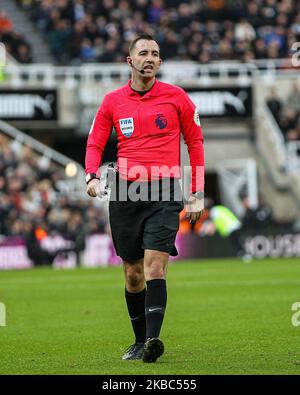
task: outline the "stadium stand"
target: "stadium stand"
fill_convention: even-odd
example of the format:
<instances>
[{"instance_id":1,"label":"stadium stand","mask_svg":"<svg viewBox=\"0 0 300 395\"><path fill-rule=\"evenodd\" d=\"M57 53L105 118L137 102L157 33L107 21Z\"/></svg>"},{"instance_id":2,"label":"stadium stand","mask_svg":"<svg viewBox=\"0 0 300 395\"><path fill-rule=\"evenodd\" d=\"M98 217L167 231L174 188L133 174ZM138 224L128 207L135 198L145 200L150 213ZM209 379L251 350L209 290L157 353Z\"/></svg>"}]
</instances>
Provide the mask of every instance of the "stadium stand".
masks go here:
<instances>
[{"instance_id":1,"label":"stadium stand","mask_svg":"<svg viewBox=\"0 0 300 395\"><path fill-rule=\"evenodd\" d=\"M191 60L206 63L213 61L237 59L244 62L256 59L276 59L289 57L292 44L300 40L300 3L295 0L262 0L240 1L208 0L204 1L188 0L184 2L171 0L105 0L100 2L95 0L17 0L25 8L40 30L46 37L57 62L63 64L85 62L119 62L124 60L128 49L128 43L136 33L144 31L153 34L160 44L165 60Z\"/></svg>"},{"instance_id":2,"label":"stadium stand","mask_svg":"<svg viewBox=\"0 0 300 395\"><path fill-rule=\"evenodd\" d=\"M291 91L284 102L278 96L275 89L272 90L270 96L267 100L267 103L283 134L285 141L295 141L300 140L300 87L295 83Z\"/></svg>"},{"instance_id":3,"label":"stadium stand","mask_svg":"<svg viewBox=\"0 0 300 395\"><path fill-rule=\"evenodd\" d=\"M18 61L18 62L27 64L32 62L31 48L30 44L27 39L14 28L12 21L6 13L0 8L0 42L5 43L6 51Z\"/></svg>"},{"instance_id":4,"label":"stadium stand","mask_svg":"<svg viewBox=\"0 0 300 395\"><path fill-rule=\"evenodd\" d=\"M62 238L70 243L67 249L79 254L84 248L86 235L108 233L107 222L107 217L102 207L97 207L92 199L70 198L68 193L61 190L60 184L67 182L64 168L49 160L44 156L37 153L28 145L19 143L16 139L12 139L0 132L0 237L21 237L25 238L30 257L36 265L51 264L58 252L66 251L66 247L59 246L49 251L41 246L42 240L49 236Z\"/></svg>"}]
</instances>

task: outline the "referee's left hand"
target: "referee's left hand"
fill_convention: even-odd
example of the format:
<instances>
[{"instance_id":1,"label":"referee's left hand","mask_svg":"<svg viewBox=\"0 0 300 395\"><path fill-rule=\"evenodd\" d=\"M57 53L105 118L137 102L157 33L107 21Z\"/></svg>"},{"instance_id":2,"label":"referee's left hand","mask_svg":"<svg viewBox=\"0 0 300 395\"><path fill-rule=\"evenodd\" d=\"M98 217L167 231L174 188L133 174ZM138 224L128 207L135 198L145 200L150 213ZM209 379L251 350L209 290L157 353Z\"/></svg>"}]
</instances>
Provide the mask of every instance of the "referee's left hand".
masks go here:
<instances>
[{"instance_id":1,"label":"referee's left hand","mask_svg":"<svg viewBox=\"0 0 300 395\"><path fill-rule=\"evenodd\" d=\"M101 192L101 187L100 180L95 178L90 181L87 186L87 194L92 197L101 196L102 190Z\"/></svg>"},{"instance_id":2,"label":"referee's left hand","mask_svg":"<svg viewBox=\"0 0 300 395\"><path fill-rule=\"evenodd\" d=\"M198 199L194 196L190 196L185 206L186 213L186 217L191 220L189 221L191 222L195 222L201 218L205 211L204 204L204 199Z\"/></svg>"}]
</instances>

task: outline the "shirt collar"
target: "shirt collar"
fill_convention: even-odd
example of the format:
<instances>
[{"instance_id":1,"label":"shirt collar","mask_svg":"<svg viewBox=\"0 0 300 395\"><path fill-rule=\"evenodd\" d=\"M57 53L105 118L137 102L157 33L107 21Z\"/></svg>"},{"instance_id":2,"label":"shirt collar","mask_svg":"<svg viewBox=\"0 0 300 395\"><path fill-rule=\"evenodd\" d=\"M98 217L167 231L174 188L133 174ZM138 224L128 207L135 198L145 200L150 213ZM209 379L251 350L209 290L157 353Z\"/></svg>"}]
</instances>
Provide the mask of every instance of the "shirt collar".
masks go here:
<instances>
[{"instance_id":1,"label":"shirt collar","mask_svg":"<svg viewBox=\"0 0 300 395\"><path fill-rule=\"evenodd\" d=\"M153 96L156 96L157 94L159 82L156 78L155 81L152 87L145 95L141 97L136 91L132 90L131 85L130 87L131 81L130 79L125 87L126 93L130 96L136 96L142 98Z\"/></svg>"}]
</instances>

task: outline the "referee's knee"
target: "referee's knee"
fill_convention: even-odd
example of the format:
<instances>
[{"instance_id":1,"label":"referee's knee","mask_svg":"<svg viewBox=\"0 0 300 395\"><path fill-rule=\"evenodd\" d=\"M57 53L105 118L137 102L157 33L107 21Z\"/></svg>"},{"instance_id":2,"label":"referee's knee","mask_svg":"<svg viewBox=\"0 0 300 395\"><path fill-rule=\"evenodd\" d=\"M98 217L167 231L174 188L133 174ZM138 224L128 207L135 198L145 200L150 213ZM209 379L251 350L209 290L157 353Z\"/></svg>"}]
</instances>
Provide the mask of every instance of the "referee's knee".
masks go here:
<instances>
[{"instance_id":1,"label":"referee's knee","mask_svg":"<svg viewBox=\"0 0 300 395\"><path fill-rule=\"evenodd\" d=\"M140 267L135 265L131 266L132 265L126 265L125 268L125 272L126 286L128 291L131 292L138 292L141 288L141 290L144 289L145 284L145 280L143 271Z\"/></svg>"},{"instance_id":2,"label":"referee's knee","mask_svg":"<svg viewBox=\"0 0 300 395\"><path fill-rule=\"evenodd\" d=\"M158 253L154 253L149 256L145 260L145 273L146 281L153 279L156 279L165 278L168 259L166 256L167 254Z\"/></svg>"}]
</instances>

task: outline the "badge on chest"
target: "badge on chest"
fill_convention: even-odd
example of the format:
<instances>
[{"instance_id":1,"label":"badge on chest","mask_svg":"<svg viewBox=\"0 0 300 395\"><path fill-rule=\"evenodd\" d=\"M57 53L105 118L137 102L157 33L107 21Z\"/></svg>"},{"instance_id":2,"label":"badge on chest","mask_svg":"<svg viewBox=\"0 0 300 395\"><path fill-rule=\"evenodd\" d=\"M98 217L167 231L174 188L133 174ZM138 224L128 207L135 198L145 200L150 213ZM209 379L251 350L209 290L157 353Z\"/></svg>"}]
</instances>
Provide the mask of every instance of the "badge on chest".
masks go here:
<instances>
[{"instance_id":1,"label":"badge on chest","mask_svg":"<svg viewBox=\"0 0 300 395\"><path fill-rule=\"evenodd\" d=\"M132 134L134 130L134 122L133 118L126 118L124 119L120 119L119 121L120 129L122 133L125 137L130 137Z\"/></svg>"}]
</instances>

